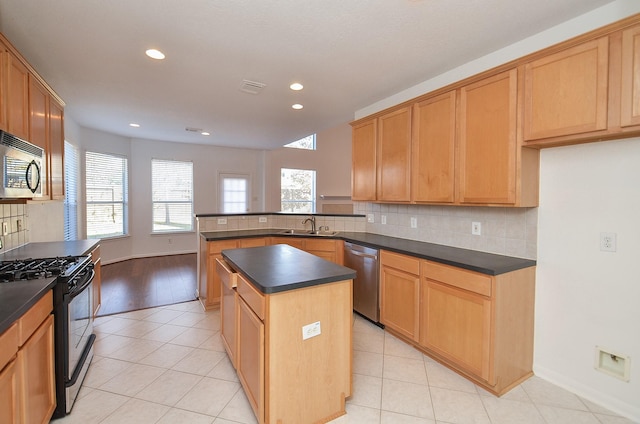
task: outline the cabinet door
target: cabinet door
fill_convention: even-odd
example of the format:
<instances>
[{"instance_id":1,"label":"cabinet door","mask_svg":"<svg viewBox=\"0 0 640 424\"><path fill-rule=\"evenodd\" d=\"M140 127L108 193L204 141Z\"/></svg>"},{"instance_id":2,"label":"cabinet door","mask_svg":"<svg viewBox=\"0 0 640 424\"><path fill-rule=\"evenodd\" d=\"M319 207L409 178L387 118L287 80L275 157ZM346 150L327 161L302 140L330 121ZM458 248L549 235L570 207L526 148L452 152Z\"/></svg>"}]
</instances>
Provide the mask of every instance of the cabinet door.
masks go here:
<instances>
[{"instance_id":1,"label":"cabinet door","mask_svg":"<svg viewBox=\"0 0 640 424\"><path fill-rule=\"evenodd\" d=\"M526 141L607 129L608 69L608 58L609 44L608 37L603 37L525 64L524 141Z\"/></svg>"},{"instance_id":2,"label":"cabinet door","mask_svg":"<svg viewBox=\"0 0 640 424\"><path fill-rule=\"evenodd\" d=\"M383 201L410 202L411 156L411 107L405 107L382 116L378 118L379 128L377 150L377 199Z\"/></svg>"},{"instance_id":3,"label":"cabinet door","mask_svg":"<svg viewBox=\"0 0 640 424\"><path fill-rule=\"evenodd\" d=\"M387 252L381 252L380 291L380 322L408 338L418 341L419 309L419 294L420 284L419 271L415 273L408 272L404 269L411 268L412 263L415 262L415 267L419 270L419 260L395 254L387 255ZM388 257L401 261L406 261L411 267L390 267L385 262Z\"/></svg>"},{"instance_id":4,"label":"cabinet door","mask_svg":"<svg viewBox=\"0 0 640 424\"><path fill-rule=\"evenodd\" d=\"M479 204L514 204L516 195L516 142L517 70L514 69L461 88L460 92L459 129L459 199L460 203Z\"/></svg>"},{"instance_id":5,"label":"cabinet door","mask_svg":"<svg viewBox=\"0 0 640 424\"><path fill-rule=\"evenodd\" d=\"M16 360L12 360L0 373L0 423L19 423L18 414L19 409L18 398L18 377L17 373Z\"/></svg>"},{"instance_id":6,"label":"cabinet door","mask_svg":"<svg viewBox=\"0 0 640 424\"><path fill-rule=\"evenodd\" d=\"M18 352L17 362L19 375L20 401L20 414L24 423L47 423L52 415L56 405L54 371L53 319L53 314L49 316L22 347Z\"/></svg>"},{"instance_id":7,"label":"cabinet door","mask_svg":"<svg viewBox=\"0 0 640 424\"><path fill-rule=\"evenodd\" d=\"M491 302L489 298L423 278L422 285L422 306L420 344L446 358L467 371L492 384L490 355L491 351Z\"/></svg>"},{"instance_id":8,"label":"cabinet door","mask_svg":"<svg viewBox=\"0 0 640 424\"><path fill-rule=\"evenodd\" d=\"M43 160L42 179L42 193L44 197L49 197L49 172L50 168L49 161L49 148L48 144L49 132L49 95L47 91L37 79L30 75L29 78L29 136L28 140L32 143L42 148L45 152L45 159Z\"/></svg>"},{"instance_id":9,"label":"cabinet door","mask_svg":"<svg viewBox=\"0 0 640 424\"><path fill-rule=\"evenodd\" d=\"M452 203L454 199L455 114L456 92L453 91L413 105L412 176L412 197L415 202L423 202Z\"/></svg>"},{"instance_id":10,"label":"cabinet door","mask_svg":"<svg viewBox=\"0 0 640 424\"><path fill-rule=\"evenodd\" d=\"M636 125L640 125L640 25L624 30L622 36L622 63L621 124L623 127Z\"/></svg>"},{"instance_id":11,"label":"cabinet door","mask_svg":"<svg viewBox=\"0 0 640 424\"><path fill-rule=\"evenodd\" d=\"M238 334L239 340L237 367L238 376L253 410L260 423L264 422L265 412L264 408L265 402L265 394L264 379L265 367L264 356L265 352L264 347L264 324L245 302L240 296L239 301L239 330Z\"/></svg>"},{"instance_id":12,"label":"cabinet door","mask_svg":"<svg viewBox=\"0 0 640 424\"><path fill-rule=\"evenodd\" d=\"M63 108L53 97L49 97L49 147L47 154L49 167L47 172L49 177L49 192L50 198L55 200L64 199L65 195L64 186L64 112Z\"/></svg>"},{"instance_id":13,"label":"cabinet door","mask_svg":"<svg viewBox=\"0 0 640 424\"><path fill-rule=\"evenodd\" d=\"M222 287L221 314L221 336L231 362L234 368L237 368L237 337L238 327L237 323L238 297L236 290L223 282Z\"/></svg>"},{"instance_id":14,"label":"cabinet door","mask_svg":"<svg viewBox=\"0 0 640 424\"><path fill-rule=\"evenodd\" d=\"M15 57L9 52L3 52L3 60L6 71L6 114L7 128L9 132L18 137L28 140L29 136L29 73L26 67Z\"/></svg>"},{"instance_id":15,"label":"cabinet door","mask_svg":"<svg viewBox=\"0 0 640 424\"><path fill-rule=\"evenodd\" d=\"M377 122L376 118L360 124L352 128L352 199L361 201L368 200L376 200L376 150Z\"/></svg>"}]
</instances>

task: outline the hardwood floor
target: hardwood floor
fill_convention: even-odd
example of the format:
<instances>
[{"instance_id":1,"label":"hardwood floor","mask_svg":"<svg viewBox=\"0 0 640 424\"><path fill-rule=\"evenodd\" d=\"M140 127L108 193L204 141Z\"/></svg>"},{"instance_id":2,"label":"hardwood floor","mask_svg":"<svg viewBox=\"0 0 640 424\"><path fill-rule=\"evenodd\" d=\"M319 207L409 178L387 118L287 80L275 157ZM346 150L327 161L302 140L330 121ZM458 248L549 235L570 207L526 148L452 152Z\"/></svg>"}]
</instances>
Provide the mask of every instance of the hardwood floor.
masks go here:
<instances>
[{"instance_id":1,"label":"hardwood floor","mask_svg":"<svg viewBox=\"0 0 640 424\"><path fill-rule=\"evenodd\" d=\"M135 259L128 260L102 266L101 297L101 306L98 315L102 316L195 300L197 284L197 259L195 254L175 255Z\"/></svg>"}]
</instances>

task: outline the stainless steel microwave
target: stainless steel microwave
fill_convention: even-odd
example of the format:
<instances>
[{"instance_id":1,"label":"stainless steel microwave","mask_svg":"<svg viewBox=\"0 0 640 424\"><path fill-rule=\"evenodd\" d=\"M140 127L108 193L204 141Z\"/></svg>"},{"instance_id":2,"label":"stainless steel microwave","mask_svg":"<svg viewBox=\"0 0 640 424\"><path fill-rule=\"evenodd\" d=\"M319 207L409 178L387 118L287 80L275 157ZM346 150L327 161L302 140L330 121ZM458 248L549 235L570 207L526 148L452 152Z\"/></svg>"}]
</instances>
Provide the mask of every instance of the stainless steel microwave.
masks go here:
<instances>
[{"instance_id":1,"label":"stainless steel microwave","mask_svg":"<svg viewBox=\"0 0 640 424\"><path fill-rule=\"evenodd\" d=\"M4 131L0 131L0 157L2 161L2 179L0 187L0 198L4 199L21 198L33 198L42 196L44 150L41 148Z\"/></svg>"}]
</instances>

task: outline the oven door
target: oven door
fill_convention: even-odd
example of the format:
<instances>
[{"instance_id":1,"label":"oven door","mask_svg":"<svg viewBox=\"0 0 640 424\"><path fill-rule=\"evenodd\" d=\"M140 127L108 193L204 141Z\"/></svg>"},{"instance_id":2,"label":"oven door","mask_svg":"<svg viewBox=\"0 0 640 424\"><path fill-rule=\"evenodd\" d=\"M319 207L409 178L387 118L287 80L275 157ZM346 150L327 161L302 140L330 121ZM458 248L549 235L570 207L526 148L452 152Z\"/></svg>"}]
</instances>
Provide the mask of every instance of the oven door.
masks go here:
<instances>
[{"instance_id":1,"label":"oven door","mask_svg":"<svg viewBox=\"0 0 640 424\"><path fill-rule=\"evenodd\" d=\"M80 388L90 362L93 356L93 342L96 338L93 334L93 316L92 309L93 287L94 269L89 269L81 276L75 289L69 294L69 298L67 314L68 322L68 362L66 380L67 402L66 408L69 412Z\"/></svg>"}]
</instances>

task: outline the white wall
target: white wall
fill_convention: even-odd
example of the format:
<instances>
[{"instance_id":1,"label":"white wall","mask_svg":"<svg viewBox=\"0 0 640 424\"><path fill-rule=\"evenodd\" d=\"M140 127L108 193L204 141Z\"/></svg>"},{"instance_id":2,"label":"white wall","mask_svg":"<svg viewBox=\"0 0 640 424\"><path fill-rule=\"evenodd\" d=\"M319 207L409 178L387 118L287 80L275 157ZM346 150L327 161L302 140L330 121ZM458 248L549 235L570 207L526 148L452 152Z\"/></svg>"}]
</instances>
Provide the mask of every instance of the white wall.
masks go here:
<instances>
[{"instance_id":1,"label":"white wall","mask_svg":"<svg viewBox=\"0 0 640 424\"><path fill-rule=\"evenodd\" d=\"M604 142L543 150L541 159L541 191L539 211L538 258L536 296L535 373L583 396L640 421L640 279L638 272L640 242L640 138ZM621 381L593 369L596 344L631 357L631 378L629 382ZM617 253L599 251L599 236L601 232L617 232Z\"/></svg>"},{"instance_id":2,"label":"white wall","mask_svg":"<svg viewBox=\"0 0 640 424\"><path fill-rule=\"evenodd\" d=\"M351 126L347 123L339 126L316 133L316 151L291 148L282 148L266 152L266 170L267 192L266 211L280 211L280 168L290 168L316 170L316 189L317 195L342 196L350 197L351 191ZM317 212L321 212L320 207Z\"/></svg>"}]
</instances>

